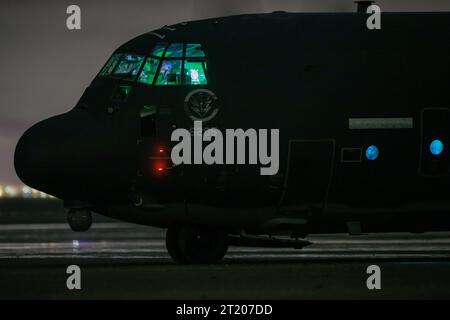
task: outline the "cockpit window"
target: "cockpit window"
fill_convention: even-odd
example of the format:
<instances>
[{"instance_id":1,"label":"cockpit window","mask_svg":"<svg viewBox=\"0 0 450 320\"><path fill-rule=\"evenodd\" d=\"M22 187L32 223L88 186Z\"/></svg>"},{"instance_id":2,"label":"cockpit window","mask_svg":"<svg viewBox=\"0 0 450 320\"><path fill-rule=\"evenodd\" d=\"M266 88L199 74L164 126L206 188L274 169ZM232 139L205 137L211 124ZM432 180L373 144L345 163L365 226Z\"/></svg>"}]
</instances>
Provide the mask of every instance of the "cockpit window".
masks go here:
<instances>
[{"instance_id":1,"label":"cockpit window","mask_svg":"<svg viewBox=\"0 0 450 320\"><path fill-rule=\"evenodd\" d=\"M154 58L147 58L141 73L139 76L138 82L149 84L152 84L156 74L157 69L159 64L159 60Z\"/></svg>"},{"instance_id":2,"label":"cockpit window","mask_svg":"<svg viewBox=\"0 0 450 320\"><path fill-rule=\"evenodd\" d=\"M201 44L195 43L176 43L158 42L152 50L149 57L130 53L119 53L113 55L99 73L99 76L108 76L132 81L136 81L149 85L208 85L208 76L206 56Z\"/></svg>"},{"instance_id":3,"label":"cockpit window","mask_svg":"<svg viewBox=\"0 0 450 320\"><path fill-rule=\"evenodd\" d=\"M99 75L100 76L104 76L108 75L113 71L117 64L122 54L113 54L111 57L100 72Z\"/></svg>"},{"instance_id":4,"label":"cockpit window","mask_svg":"<svg viewBox=\"0 0 450 320\"><path fill-rule=\"evenodd\" d=\"M178 43L173 43L168 45L168 47L163 55L164 59L156 77L156 85L207 85L207 72L205 54L200 44L190 43L186 44ZM162 48L167 45L159 42L155 47Z\"/></svg>"},{"instance_id":5,"label":"cockpit window","mask_svg":"<svg viewBox=\"0 0 450 320\"><path fill-rule=\"evenodd\" d=\"M168 43L163 42L165 43L159 42L161 43L157 43L152 51L151 55L154 56L158 57L162 57L162 56L164 52L166 47L167 47Z\"/></svg>"},{"instance_id":6,"label":"cockpit window","mask_svg":"<svg viewBox=\"0 0 450 320\"><path fill-rule=\"evenodd\" d=\"M131 54L124 54L119 63L114 71L114 76L118 76L124 79L131 80L135 79L139 71L144 59L144 56L137 55Z\"/></svg>"},{"instance_id":7,"label":"cockpit window","mask_svg":"<svg viewBox=\"0 0 450 320\"><path fill-rule=\"evenodd\" d=\"M183 83L189 85L202 85L207 84L206 73L206 61L193 61L185 60L184 63L184 79Z\"/></svg>"},{"instance_id":8,"label":"cockpit window","mask_svg":"<svg viewBox=\"0 0 450 320\"><path fill-rule=\"evenodd\" d=\"M205 53L204 53L200 44L187 44L186 47L186 57L205 57Z\"/></svg>"},{"instance_id":9,"label":"cockpit window","mask_svg":"<svg viewBox=\"0 0 450 320\"><path fill-rule=\"evenodd\" d=\"M183 54L183 44L179 43L172 43L168 48L165 53L164 57L177 57L181 58Z\"/></svg>"},{"instance_id":10,"label":"cockpit window","mask_svg":"<svg viewBox=\"0 0 450 320\"><path fill-rule=\"evenodd\" d=\"M181 78L182 60L163 60L159 73L157 78L156 85L177 85L181 84Z\"/></svg>"}]
</instances>

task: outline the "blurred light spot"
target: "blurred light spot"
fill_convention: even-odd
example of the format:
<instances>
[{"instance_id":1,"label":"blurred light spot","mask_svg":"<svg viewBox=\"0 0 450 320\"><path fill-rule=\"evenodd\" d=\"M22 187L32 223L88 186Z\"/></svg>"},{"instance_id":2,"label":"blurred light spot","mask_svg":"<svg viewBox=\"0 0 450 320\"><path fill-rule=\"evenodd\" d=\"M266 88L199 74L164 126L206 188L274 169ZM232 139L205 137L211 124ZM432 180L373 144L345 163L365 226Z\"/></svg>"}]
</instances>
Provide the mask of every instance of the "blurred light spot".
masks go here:
<instances>
[{"instance_id":1,"label":"blurred light spot","mask_svg":"<svg viewBox=\"0 0 450 320\"><path fill-rule=\"evenodd\" d=\"M374 160L378 158L379 152L378 148L376 146L372 145L366 149L366 153L365 153L368 160Z\"/></svg>"},{"instance_id":2,"label":"blurred light spot","mask_svg":"<svg viewBox=\"0 0 450 320\"><path fill-rule=\"evenodd\" d=\"M10 197L14 197L18 196L19 192L18 188L17 188L13 186L7 186L4 188L4 192L6 196Z\"/></svg>"},{"instance_id":3,"label":"blurred light spot","mask_svg":"<svg viewBox=\"0 0 450 320\"><path fill-rule=\"evenodd\" d=\"M32 190L31 188L27 186L23 186L22 189L22 193L23 197L27 198L32 197Z\"/></svg>"},{"instance_id":4,"label":"blurred light spot","mask_svg":"<svg viewBox=\"0 0 450 320\"><path fill-rule=\"evenodd\" d=\"M441 140L437 139L435 140L433 140L430 145L430 152L434 155L439 155L443 152L444 146Z\"/></svg>"}]
</instances>

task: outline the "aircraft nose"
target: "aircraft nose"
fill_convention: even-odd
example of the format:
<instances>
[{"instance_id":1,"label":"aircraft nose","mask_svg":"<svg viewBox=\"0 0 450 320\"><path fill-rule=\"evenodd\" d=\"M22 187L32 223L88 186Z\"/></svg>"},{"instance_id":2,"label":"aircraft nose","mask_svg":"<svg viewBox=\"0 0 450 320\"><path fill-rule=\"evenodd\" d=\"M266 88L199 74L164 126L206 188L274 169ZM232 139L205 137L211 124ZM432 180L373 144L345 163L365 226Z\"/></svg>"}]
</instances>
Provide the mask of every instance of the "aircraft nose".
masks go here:
<instances>
[{"instance_id":1,"label":"aircraft nose","mask_svg":"<svg viewBox=\"0 0 450 320\"><path fill-rule=\"evenodd\" d=\"M100 156L106 157L110 156L103 148L101 142L106 140L101 134L101 127L95 125L94 120L82 111L73 111L50 118L35 124L24 133L17 143L14 156L14 164L17 175L24 183L33 188L64 199L69 194L73 196L82 196L95 186L90 182L93 175L101 174L102 170L92 164L105 163L105 159Z\"/></svg>"},{"instance_id":2,"label":"aircraft nose","mask_svg":"<svg viewBox=\"0 0 450 320\"><path fill-rule=\"evenodd\" d=\"M136 144L132 134L123 138L120 130L113 131L90 114L84 111L75 109L67 113L47 119L36 124L26 131L19 140L16 146L14 158L14 164L17 175L28 186L55 196L62 199L77 200L92 197L107 197L110 192L116 191L116 185L123 181L128 183L134 172L132 166L125 166L132 162Z\"/></svg>"},{"instance_id":3,"label":"aircraft nose","mask_svg":"<svg viewBox=\"0 0 450 320\"><path fill-rule=\"evenodd\" d=\"M61 149L61 138L64 134L64 128L60 125L65 122L63 116L57 116L52 118L42 121L34 125L23 134L17 143L14 155L14 164L17 175L24 183L36 189L51 193L58 175L62 173L61 167L63 160L59 152Z\"/></svg>"}]
</instances>

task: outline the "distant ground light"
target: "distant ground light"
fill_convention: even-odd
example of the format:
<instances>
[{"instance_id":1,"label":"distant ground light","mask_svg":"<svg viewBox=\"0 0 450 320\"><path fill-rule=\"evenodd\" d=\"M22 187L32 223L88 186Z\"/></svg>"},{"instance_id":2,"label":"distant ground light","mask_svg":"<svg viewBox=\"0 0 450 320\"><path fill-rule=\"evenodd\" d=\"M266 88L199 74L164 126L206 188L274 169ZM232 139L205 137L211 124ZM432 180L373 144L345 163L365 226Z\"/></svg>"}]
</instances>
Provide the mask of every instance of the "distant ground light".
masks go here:
<instances>
[{"instance_id":1,"label":"distant ground light","mask_svg":"<svg viewBox=\"0 0 450 320\"><path fill-rule=\"evenodd\" d=\"M54 197L38 190L37 190L25 185L20 186L14 185L0 185L0 198L54 198Z\"/></svg>"}]
</instances>

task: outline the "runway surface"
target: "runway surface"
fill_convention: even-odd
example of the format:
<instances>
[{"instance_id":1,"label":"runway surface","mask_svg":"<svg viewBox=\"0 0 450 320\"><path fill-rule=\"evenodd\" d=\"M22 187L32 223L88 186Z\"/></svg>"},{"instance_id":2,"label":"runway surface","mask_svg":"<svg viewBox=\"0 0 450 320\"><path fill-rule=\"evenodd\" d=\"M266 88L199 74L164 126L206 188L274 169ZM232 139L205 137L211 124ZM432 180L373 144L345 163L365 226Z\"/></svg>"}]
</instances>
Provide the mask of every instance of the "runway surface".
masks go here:
<instances>
[{"instance_id":1,"label":"runway surface","mask_svg":"<svg viewBox=\"0 0 450 320\"><path fill-rule=\"evenodd\" d=\"M165 249L163 230L123 223L95 223L92 229L85 233L73 233L66 224L20 224L0 225L0 298L215 298L441 298L450 298L450 233L365 235L359 236L335 235L319 235L308 238L314 244L301 250L296 249L231 247L222 264L209 266L201 265L188 266L177 265L172 262ZM69 291L66 286L66 267L72 264L80 265L82 272L82 290ZM366 286L367 277L366 268L374 264L380 266L382 274L382 290L368 290Z\"/></svg>"},{"instance_id":2,"label":"runway surface","mask_svg":"<svg viewBox=\"0 0 450 320\"><path fill-rule=\"evenodd\" d=\"M165 231L160 229L124 223L98 223L93 225L92 229L84 233L73 233L66 224L54 223L56 224L36 224L0 225L0 261L4 259L41 259L64 258L95 259L140 259L161 262L170 262L170 258L166 252L164 240ZM426 234L393 234L353 236L345 235L319 235L307 237L313 244L303 249L231 247L225 259L226 262L281 260L324 260L337 259L341 260L378 259L446 259L450 259L450 233L428 233Z\"/></svg>"}]
</instances>

